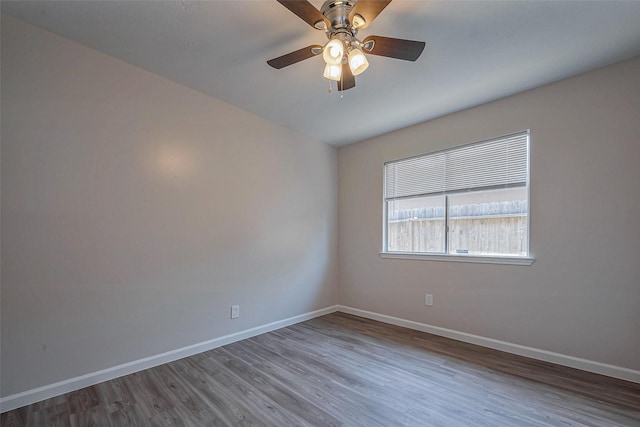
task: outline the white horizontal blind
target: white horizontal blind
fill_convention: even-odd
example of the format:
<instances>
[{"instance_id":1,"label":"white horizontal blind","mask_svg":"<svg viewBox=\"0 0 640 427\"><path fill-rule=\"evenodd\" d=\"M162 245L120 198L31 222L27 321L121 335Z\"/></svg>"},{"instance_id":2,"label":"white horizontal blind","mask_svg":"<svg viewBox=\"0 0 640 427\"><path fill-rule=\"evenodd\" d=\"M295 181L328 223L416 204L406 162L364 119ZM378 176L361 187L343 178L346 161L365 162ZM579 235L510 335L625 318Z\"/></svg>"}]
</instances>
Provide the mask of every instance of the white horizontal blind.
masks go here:
<instances>
[{"instance_id":1,"label":"white horizontal blind","mask_svg":"<svg viewBox=\"0 0 640 427\"><path fill-rule=\"evenodd\" d=\"M413 197L432 194L443 194L462 191L526 186L528 178L528 153L529 131L524 131L519 133L419 156L385 163L385 200Z\"/></svg>"}]
</instances>

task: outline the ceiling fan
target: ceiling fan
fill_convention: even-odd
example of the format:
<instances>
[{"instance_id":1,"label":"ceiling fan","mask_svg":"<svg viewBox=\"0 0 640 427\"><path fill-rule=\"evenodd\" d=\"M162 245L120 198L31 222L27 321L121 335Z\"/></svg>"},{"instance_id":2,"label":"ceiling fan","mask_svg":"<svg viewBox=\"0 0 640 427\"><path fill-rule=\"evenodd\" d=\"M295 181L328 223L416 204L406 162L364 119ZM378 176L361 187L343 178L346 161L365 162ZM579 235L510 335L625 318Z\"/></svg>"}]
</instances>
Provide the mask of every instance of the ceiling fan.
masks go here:
<instances>
[{"instance_id":1,"label":"ceiling fan","mask_svg":"<svg viewBox=\"0 0 640 427\"><path fill-rule=\"evenodd\" d=\"M416 61L425 47L425 42L378 36L368 36L362 41L357 38L358 31L368 27L373 21L392 0L327 0L319 10L306 0L276 0L281 4L314 28L325 32L328 42L324 45L311 45L279 57L266 61L271 66L280 69L312 57L322 54L325 64L324 77L337 82L338 90L342 91L355 87L355 76L366 70L369 65L365 53L410 61Z\"/></svg>"}]
</instances>

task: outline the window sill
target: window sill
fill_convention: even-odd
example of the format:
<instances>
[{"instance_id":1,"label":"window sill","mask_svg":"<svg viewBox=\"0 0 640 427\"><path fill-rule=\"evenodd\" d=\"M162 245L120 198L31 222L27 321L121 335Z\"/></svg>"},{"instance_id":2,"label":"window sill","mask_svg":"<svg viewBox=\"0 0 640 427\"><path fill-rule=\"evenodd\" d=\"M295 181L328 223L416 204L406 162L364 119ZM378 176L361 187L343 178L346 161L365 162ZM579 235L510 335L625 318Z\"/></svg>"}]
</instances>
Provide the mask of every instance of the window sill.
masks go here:
<instances>
[{"instance_id":1,"label":"window sill","mask_svg":"<svg viewBox=\"0 0 640 427\"><path fill-rule=\"evenodd\" d=\"M383 258L398 259L405 259L454 262L478 263L493 264L518 265L531 265L536 259L529 257L512 257L490 256L449 255L418 253L394 252L381 252L380 255Z\"/></svg>"}]
</instances>

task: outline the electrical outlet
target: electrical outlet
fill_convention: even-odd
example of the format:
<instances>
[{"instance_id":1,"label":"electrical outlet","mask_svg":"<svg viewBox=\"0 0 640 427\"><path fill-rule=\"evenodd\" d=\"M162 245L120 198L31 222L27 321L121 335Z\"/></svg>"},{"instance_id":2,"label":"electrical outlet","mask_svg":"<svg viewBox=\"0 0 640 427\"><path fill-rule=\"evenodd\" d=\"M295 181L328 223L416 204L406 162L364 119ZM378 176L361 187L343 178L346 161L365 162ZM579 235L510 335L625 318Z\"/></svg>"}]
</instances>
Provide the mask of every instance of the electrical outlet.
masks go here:
<instances>
[{"instance_id":1,"label":"electrical outlet","mask_svg":"<svg viewBox=\"0 0 640 427\"><path fill-rule=\"evenodd\" d=\"M231 319L233 319L238 318L240 314L240 310L239 305L233 305L235 306L231 306Z\"/></svg>"},{"instance_id":2,"label":"electrical outlet","mask_svg":"<svg viewBox=\"0 0 640 427\"><path fill-rule=\"evenodd\" d=\"M425 294L425 305L430 306L434 305L433 304L433 295L431 294Z\"/></svg>"}]
</instances>

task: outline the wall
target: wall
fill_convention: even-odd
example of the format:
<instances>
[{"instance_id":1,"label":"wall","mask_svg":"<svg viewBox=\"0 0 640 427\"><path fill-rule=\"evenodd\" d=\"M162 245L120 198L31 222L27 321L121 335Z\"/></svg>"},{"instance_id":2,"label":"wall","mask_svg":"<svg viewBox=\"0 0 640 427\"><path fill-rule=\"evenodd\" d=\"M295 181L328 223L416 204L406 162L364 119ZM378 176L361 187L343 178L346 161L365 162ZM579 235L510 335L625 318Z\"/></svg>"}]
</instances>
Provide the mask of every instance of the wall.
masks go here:
<instances>
[{"instance_id":1,"label":"wall","mask_svg":"<svg viewBox=\"0 0 640 427\"><path fill-rule=\"evenodd\" d=\"M640 228L637 217L640 213L640 142L640 58L631 60L339 149L339 253L340 303L354 308L629 369L640 370ZM531 252L536 260L531 266L496 265L381 258L383 162L511 133L531 128ZM426 308L423 294L433 293L435 305Z\"/></svg>"},{"instance_id":2,"label":"wall","mask_svg":"<svg viewBox=\"0 0 640 427\"><path fill-rule=\"evenodd\" d=\"M337 151L239 109L16 20L2 16L2 191L1 388L3 397L336 304ZM241 318L230 320L230 305L241 305Z\"/></svg>"}]
</instances>

